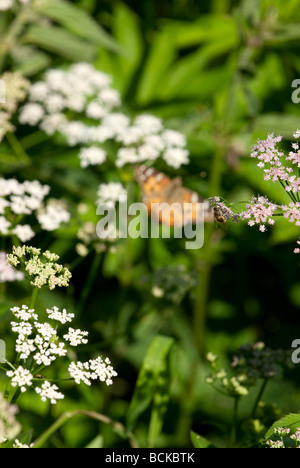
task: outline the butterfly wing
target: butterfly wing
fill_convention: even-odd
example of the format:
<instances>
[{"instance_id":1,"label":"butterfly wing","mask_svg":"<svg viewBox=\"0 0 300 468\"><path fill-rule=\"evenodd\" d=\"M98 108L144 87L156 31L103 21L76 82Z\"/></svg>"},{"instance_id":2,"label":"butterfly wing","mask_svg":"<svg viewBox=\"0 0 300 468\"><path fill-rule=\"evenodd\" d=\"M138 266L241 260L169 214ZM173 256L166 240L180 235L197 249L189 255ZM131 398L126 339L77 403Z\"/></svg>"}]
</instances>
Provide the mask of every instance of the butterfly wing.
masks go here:
<instances>
[{"instance_id":1,"label":"butterfly wing","mask_svg":"<svg viewBox=\"0 0 300 468\"><path fill-rule=\"evenodd\" d=\"M197 193L183 187L181 178L171 179L163 173L144 166L138 166L136 169L136 178L142 189L143 195L143 200L147 207L150 216L161 224L176 227L182 227L187 224L196 224L200 222L202 218L202 213L204 209L204 218L205 222L213 222L214 218L212 210L208 203L203 200Z\"/></svg>"}]
</instances>

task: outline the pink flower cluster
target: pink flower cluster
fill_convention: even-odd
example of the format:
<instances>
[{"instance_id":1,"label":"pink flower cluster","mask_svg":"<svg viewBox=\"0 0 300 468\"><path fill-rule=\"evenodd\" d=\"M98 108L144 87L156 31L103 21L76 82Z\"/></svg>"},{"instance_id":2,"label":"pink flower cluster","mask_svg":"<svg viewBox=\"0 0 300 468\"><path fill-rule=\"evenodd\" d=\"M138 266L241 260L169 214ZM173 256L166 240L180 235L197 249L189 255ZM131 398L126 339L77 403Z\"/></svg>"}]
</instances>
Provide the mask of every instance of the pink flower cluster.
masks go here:
<instances>
[{"instance_id":1,"label":"pink flower cluster","mask_svg":"<svg viewBox=\"0 0 300 468\"><path fill-rule=\"evenodd\" d=\"M293 192L295 195L300 189L300 177L294 174L294 169L284 164L288 161L300 168L300 151L298 142L292 144L293 151L287 156L278 149L277 145L282 141L283 137L279 136L275 137L274 134L270 134L266 140L258 142L252 149L251 157L259 159L258 167L263 168L265 173L264 180L271 180L274 182L280 181L285 187L285 189L288 193ZM300 139L300 131L298 130L294 135L295 139Z\"/></svg>"},{"instance_id":2,"label":"pink flower cluster","mask_svg":"<svg viewBox=\"0 0 300 468\"><path fill-rule=\"evenodd\" d=\"M241 218L244 220L248 220L248 226L260 225L259 230L264 233L267 229L265 224L274 225L275 221L273 218L274 214L278 208L277 205L269 201L267 197L260 196L258 197L253 197L250 204L246 205L246 211L241 213Z\"/></svg>"},{"instance_id":3,"label":"pink flower cluster","mask_svg":"<svg viewBox=\"0 0 300 468\"><path fill-rule=\"evenodd\" d=\"M300 202L296 202L298 203L290 203L289 206L285 205L282 206L283 214L284 217L290 221L288 222L294 223L295 221L296 226L300 227Z\"/></svg>"},{"instance_id":4,"label":"pink flower cluster","mask_svg":"<svg viewBox=\"0 0 300 468\"><path fill-rule=\"evenodd\" d=\"M292 164L297 165L299 169L300 167L300 152L299 143L297 142L292 144L293 151L290 152L288 157L286 158L287 160L292 162ZM300 132L298 129L297 131L294 135L294 137L297 141L300 137Z\"/></svg>"},{"instance_id":5,"label":"pink flower cluster","mask_svg":"<svg viewBox=\"0 0 300 468\"><path fill-rule=\"evenodd\" d=\"M294 248L294 253L296 254L300 254L300 248L296 248L295 250ZM299 240L298 239L297 243L300 247L300 237Z\"/></svg>"}]
</instances>

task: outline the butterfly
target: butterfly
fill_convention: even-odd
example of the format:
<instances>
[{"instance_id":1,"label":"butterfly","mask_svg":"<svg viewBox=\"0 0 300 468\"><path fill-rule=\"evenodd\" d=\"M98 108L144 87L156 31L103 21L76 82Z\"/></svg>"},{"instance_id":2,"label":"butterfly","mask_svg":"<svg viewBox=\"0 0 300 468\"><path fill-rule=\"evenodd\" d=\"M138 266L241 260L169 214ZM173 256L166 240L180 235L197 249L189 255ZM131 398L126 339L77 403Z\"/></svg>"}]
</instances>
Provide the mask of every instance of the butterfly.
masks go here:
<instances>
[{"instance_id":1,"label":"butterfly","mask_svg":"<svg viewBox=\"0 0 300 468\"><path fill-rule=\"evenodd\" d=\"M214 210L207 201L200 197L197 193L182 186L182 180L180 176L173 179L169 178L166 174L159 172L152 168L142 165L135 168L135 177L142 190L143 197L143 201L147 208L149 215L154 219L161 224L173 227L182 227L187 224L197 224L202 220L202 216L204 210L204 222L213 222L216 218Z\"/></svg>"}]
</instances>

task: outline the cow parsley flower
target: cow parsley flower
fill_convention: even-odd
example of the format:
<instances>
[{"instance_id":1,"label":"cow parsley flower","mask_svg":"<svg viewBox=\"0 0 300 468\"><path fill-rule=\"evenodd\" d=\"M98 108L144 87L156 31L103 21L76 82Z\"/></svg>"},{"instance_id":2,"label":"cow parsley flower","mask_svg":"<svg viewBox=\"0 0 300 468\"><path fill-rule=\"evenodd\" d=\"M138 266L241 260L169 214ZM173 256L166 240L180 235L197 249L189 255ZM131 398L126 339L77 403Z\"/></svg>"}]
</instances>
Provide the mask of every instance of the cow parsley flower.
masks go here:
<instances>
[{"instance_id":1,"label":"cow parsley flower","mask_svg":"<svg viewBox=\"0 0 300 468\"><path fill-rule=\"evenodd\" d=\"M42 401L45 402L50 399L51 404L54 405L58 402L56 401L64 399L64 395L60 392L58 392L59 388L55 385L51 385L48 381L45 381L42 385L42 387L36 387L35 392L40 395Z\"/></svg>"},{"instance_id":2,"label":"cow parsley flower","mask_svg":"<svg viewBox=\"0 0 300 468\"><path fill-rule=\"evenodd\" d=\"M14 271L16 270L13 267L7 263L7 256L4 252L0 252L0 283L4 283L17 281L21 281L25 278L23 272Z\"/></svg>"},{"instance_id":3,"label":"cow parsley flower","mask_svg":"<svg viewBox=\"0 0 300 468\"><path fill-rule=\"evenodd\" d=\"M20 247L13 246L13 253L7 256L7 260L10 265L16 267L21 264L31 279L30 284L35 287L41 288L45 285L47 285L51 291L57 287L67 287L72 276L69 270L56 262L59 258L58 256L48 251L42 253L40 249L26 246Z\"/></svg>"},{"instance_id":4,"label":"cow parsley flower","mask_svg":"<svg viewBox=\"0 0 300 468\"><path fill-rule=\"evenodd\" d=\"M79 345L88 343L88 340L83 337L88 336L88 332L83 331L79 330L74 330L73 328L69 328L68 333L64 335L64 339L69 342L72 347L76 347Z\"/></svg>"},{"instance_id":5,"label":"cow parsley flower","mask_svg":"<svg viewBox=\"0 0 300 468\"><path fill-rule=\"evenodd\" d=\"M97 205L99 205L116 204L123 197L125 197L127 193L125 189L121 183L116 182L112 182L107 184L102 184L99 186L97 195L98 195Z\"/></svg>"},{"instance_id":6,"label":"cow parsley flower","mask_svg":"<svg viewBox=\"0 0 300 468\"><path fill-rule=\"evenodd\" d=\"M14 405L9 404L4 398L4 394L0 393L0 445L4 443L8 440L14 440L19 433L21 429L20 425L16 419L16 416L18 412L18 408Z\"/></svg>"},{"instance_id":7,"label":"cow parsley flower","mask_svg":"<svg viewBox=\"0 0 300 468\"><path fill-rule=\"evenodd\" d=\"M91 380L100 380L101 382L105 382L107 386L113 385L112 378L117 376L117 374L112 367L108 358L104 362L101 357L100 357L95 360L91 360L88 362L83 363L81 362L74 363L74 362L70 365L68 370L70 375L75 381L78 385L82 382L89 386L91 385Z\"/></svg>"},{"instance_id":8,"label":"cow parsley flower","mask_svg":"<svg viewBox=\"0 0 300 468\"><path fill-rule=\"evenodd\" d=\"M40 209L37 215L37 218L40 224L42 229L46 231L54 231L60 228L61 224L68 224L70 220L71 216L69 212L65 208L63 204L57 200L50 200L47 206Z\"/></svg>"},{"instance_id":9,"label":"cow parsley flower","mask_svg":"<svg viewBox=\"0 0 300 468\"><path fill-rule=\"evenodd\" d=\"M89 363L84 363L80 362L74 363L76 362L72 362L69 367L68 371L70 375L75 381L78 385L82 382L88 386L91 386L91 375L89 371Z\"/></svg>"},{"instance_id":10,"label":"cow parsley flower","mask_svg":"<svg viewBox=\"0 0 300 468\"><path fill-rule=\"evenodd\" d=\"M41 368L46 368L50 366L58 359L63 358L68 359L68 348L88 344L88 332L69 327L68 332L61 337L59 326L73 321L74 314L68 313L64 308L61 312L57 306L45 310L49 321L43 322L36 311L24 305L20 307L13 307L11 311L15 319L11 322L12 332L17 334L15 349L19 359L24 362L17 368L8 362L11 368L5 373L11 380L11 386L18 388L23 393L31 388L41 397L42 401L50 401L52 405L64 398L58 387L45 378L37 375ZM113 378L117 375L107 357L104 361L101 356L86 363L80 363L71 362L68 367L70 376L77 383L83 382L89 385L96 379L109 385L113 384Z\"/></svg>"},{"instance_id":11,"label":"cow parsley flower","mask_svg":"<svg viewBox=\"0 0 300 468\"><path fill-rule=\"evenodd\" d=\"M7 236L15 235L23 243L27 243L35 236L35 232L29 224L20 224L19 219L21 216L25 221L27 216L35 216L42 229L48 231L52 231L56 230L63 224L67 224L70 219L70 214L66 209L61 201L57 200L45 200L50 191L49 185L42 185L38 180L20 182L15 179L8 179L0 178L0 235Z\"/></svg>"},{"instance_id":12,"label":"cow parsley flower","mask_svg":"<svg viewBox=\"0 0 300 468\"><path fill-rule=\"evenodd\" d=\"M79 157L81 161L81 167L85 168L91 165L99 165L103 164L106 160L106 152L100 148L91 146L93 147L85 148L83 148L80 152Z\"/></svg>"},{"instance_id":13,"label":"cow parsley flower","mask_svg":"<svg viewBox=\"0 0 300 468\"><path fill-rule=\"evenodd\" d=\"M47 309L46 311L48 315L49 319L60 322L61 324L65 324L68 322L72 322L72 321L75 316L75 315L71 313L67 313L66 309L63 309L63 311L60 311L59 308L58 308L54 306L52 309Z\"/></svg>"},{"instance_id":14,"label":"cow parsley flower","mask_svg":"<svg viewBox=\"0 0 300 468\"><path fill-rule=\"evenodd\" d=\"M21 110L19 118L20 123L38 127L49 135L59 132L65 139L69 146L80 146L79 155L80 163L83 168L93 165L102 165L106 160L106 150L102 145L109 141L116 143L116 152L115 165L120 168L127 164L139 164L146 161L154 161L161 157L167 164L176 169L189 162L189 153L186 148L186 137L177 131L165 129L163 122L160 118L149 114L138 115L132 119L120 111L122 101L119 93L111 85L111 77L104 73L95 69L92 65L84 63L73 64L68 70L48 70L43 80L32 85L29 91L29 101Z\"/></svg>"},{"instance_id":15,"label":"cow parsley flower","mask_svg":"<svg viewBox=\"0 0 300 468\"><path fill-rule=\"evenodd\" d=\"M12 1L14 0L0 0L0 11L6 11L12 8L14 2Z\"/></svg>"},{"instance_id":16,"label":"cow parsley flower","mask_svg":"<svg viewBox=\"0 0 300 468\"><path fill-rule=\"evenodd\" d=\"M31 2L31 0L0 0L0 11L7 11L13 8L14 5L18 5L19 3L23 4L27 4Z\"/></svg>"},{"instance_id":17,"label":"cow parsley flower","mask_svg":"<svg viewBox=\"0 0 300 468\"><path fill-rule=\"evenodd\" d=\"M15 130L15 128L11 122L11 120L17 109L20 102L24 101L28 89L30 85L29 81L25 79L20 72L5 72L0 78L4 81L5 85L5 102L0 103L0 143L5 136L7 132L11 132ZM0 10L4 11L10 9L13 4L13 0L0 0Z\"/></svg>"},{"instance_id":18,"label":"cow parsley flower","mask_svg":"<svg viewBox=\"0 0 300 468\"><path fill-rule=\"evenodd\" d=\"M22 444L17 438L14 442L13 447L15 449L29 449L33 447L33 444L30 445L30 446L26 444Z\"/></svg>"},{"instance_id":19,"label":"cow parsley flower","mask_svg":"<svg viewBox=\"0 0 300 468\"><path fill-rule=\"evenodd\" d=\"M7 372L6 375L11 378L11 383L12 387L19 387L22 393L26 392L27 388L32 386L33 375L31 374L29 370L25 369L21 366L19 366L16 370Z\"/></svg>"}]
</instances>

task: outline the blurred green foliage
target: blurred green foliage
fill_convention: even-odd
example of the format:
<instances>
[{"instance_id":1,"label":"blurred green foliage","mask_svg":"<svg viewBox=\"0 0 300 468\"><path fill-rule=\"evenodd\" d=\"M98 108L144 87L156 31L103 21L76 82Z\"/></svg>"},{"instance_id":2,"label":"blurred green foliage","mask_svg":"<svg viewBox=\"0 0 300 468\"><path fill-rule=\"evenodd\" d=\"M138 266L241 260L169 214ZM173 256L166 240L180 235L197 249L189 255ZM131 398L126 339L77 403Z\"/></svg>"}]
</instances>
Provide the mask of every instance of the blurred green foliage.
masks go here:
<instances>
[{"instance_id":1,"label":"blurred green foliage","mask_svg":"<svg viewBox=\"0 0 300 468\"><path fill-rule=\"evenodd\" d=\"M292 252L297 230L280 221L266 235L241 224L207 228L205 246L201 251L187 252L179 240L128 240L101 254L90 253L74 270L72 285L64 295L43 293L39 297L40 305L67 307L69 312L76 311L81 324L89 324L91 343L83 353L103 352L111 357L120 377L113 387L69 387L68 398L51 409L26 393L20 401L23 428L37 436L65 411L91 410L106 414L132 431L141 446L180 447L211 445L201 434L218 446L226 446L232 421L232 402L215 392L204 382L209 369L203 359L204 351L232 355L242 343L262 340L271 347L289 349L293 340L300 337L299 316L299 262ZM70 3L62 1L37 8L36 16L25 21L12 42L6 42L7 32L4 16L0 17L0 30L7 48L2 52L1 69L22 70L33 82L49 67L79 61L90 61L98 68L112 75L115 87L121 91L128 113L147 111L165 119L168 126L187 134L192 163L180 171L184 184L206 197L219 195L233 203L249 199L252 194L264 194L276 202L287 202L287 197L272 184L264 181L260 171L249 157L251 145L271 132L280 133L289 139L299 126L300 108L291 101L292 83L300 74L300 9L296 0L214 0L207 2L192 0L129 0L125 2L85 0ZM115 179L116 173L80 169L76 150L64 147L60 141L49 141L40 134L18 129L16 134L20 143L30 157L30 161L22 161L18 152L5 141L0 145L0 170L6 177L35 178L51 185L54 195L67 199L75 205L84 202L91 208L86 218L95 217L93 209L96 191L100 182ZM108 425L79 416L51 436L50 447L82 447L93 444L106 447L128 446L128 441ZM272 422L287 413L299 411L299 374L296 368L287 380L273 383L267 390L265 402L276 405ZM75 211L71 227L37 240L37 244L49 248L71 265L76 259L78 215ZM9 307L26 298L28 291L24 285L8 287L6 296L0 300L0 337L8 333ZM238 432L242 435L243 422L257 395L257 388L251 390L248 401L242 402ZM163 299L151 294L153 286L171 290ZM7 337L7 347L9 351L11 338ZM172 177L179 171L169 171Z\"/></svg>"}]
</instances>

